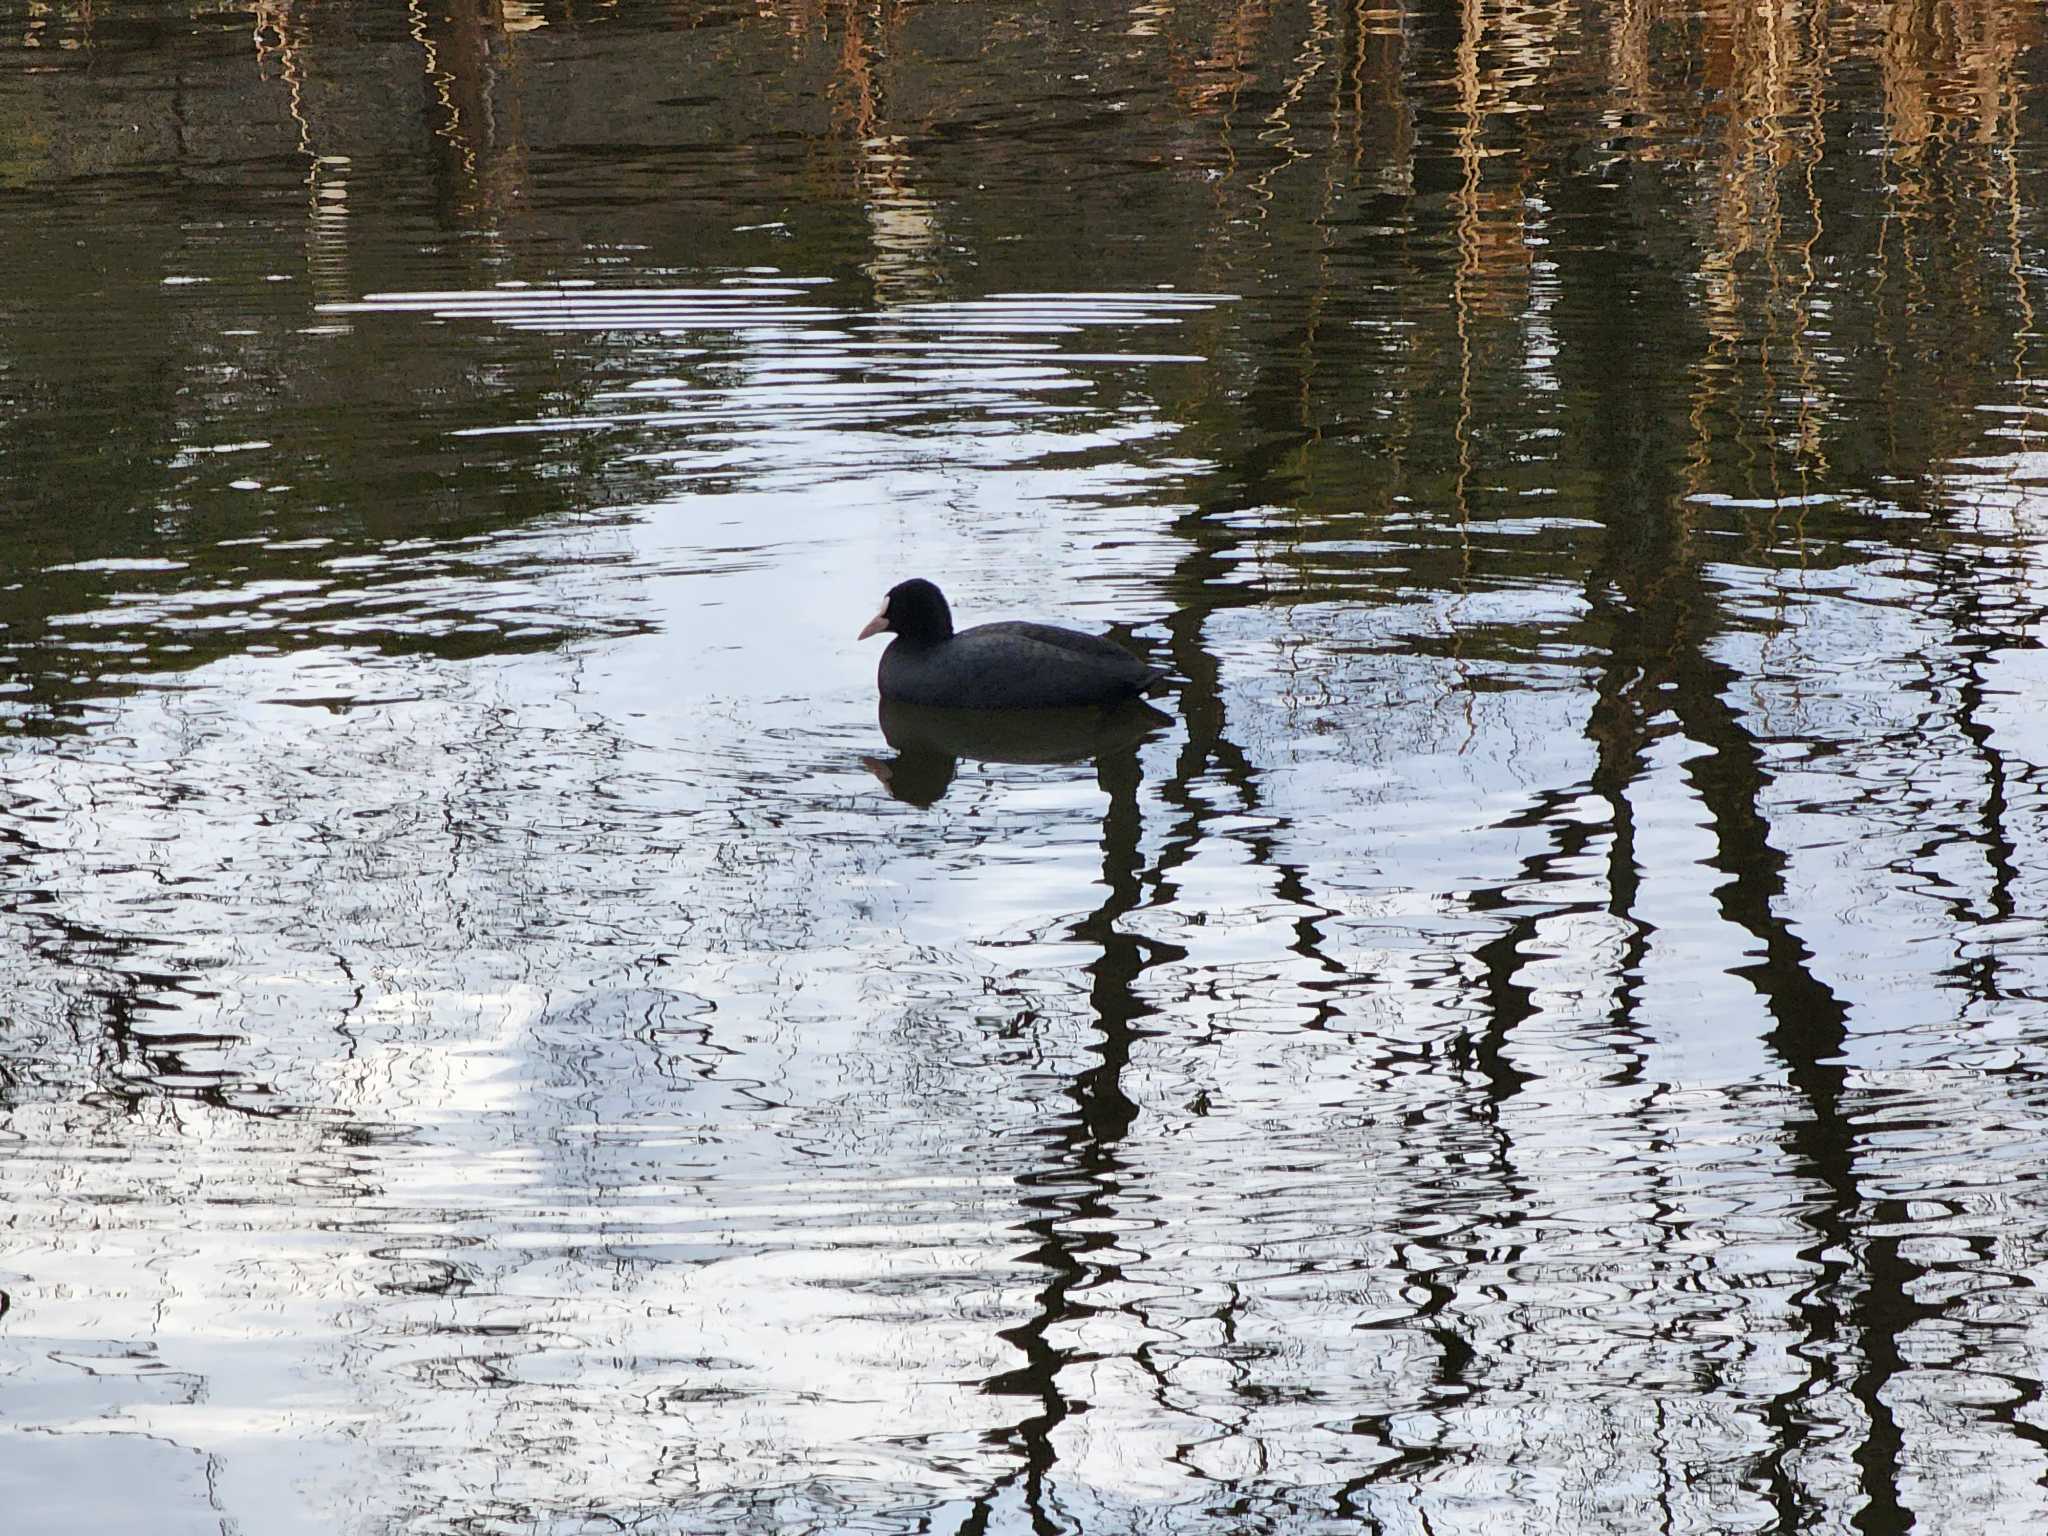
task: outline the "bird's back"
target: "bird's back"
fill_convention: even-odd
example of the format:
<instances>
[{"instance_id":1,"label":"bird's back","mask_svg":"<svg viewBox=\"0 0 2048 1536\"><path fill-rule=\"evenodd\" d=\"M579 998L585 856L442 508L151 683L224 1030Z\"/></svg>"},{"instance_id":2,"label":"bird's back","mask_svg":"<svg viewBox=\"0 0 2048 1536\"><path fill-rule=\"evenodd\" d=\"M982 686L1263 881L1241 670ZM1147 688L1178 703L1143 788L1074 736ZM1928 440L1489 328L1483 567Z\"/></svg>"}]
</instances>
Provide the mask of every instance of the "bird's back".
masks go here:
<instances>
[{"instance_id":1,"label":"bird's back","mask_svg":"<svg viewBox=\"0 0 2048 1536\"><path fill-rule=\"evenodd\" d=\"M884 698L939 707L1041 708L1108 703L1134 696L1166 675L1107 638L1042 623L1012 621L976 626L935 644L918 646L897 639L883 656L879 680Z\"/></svg>"}]
</instances>

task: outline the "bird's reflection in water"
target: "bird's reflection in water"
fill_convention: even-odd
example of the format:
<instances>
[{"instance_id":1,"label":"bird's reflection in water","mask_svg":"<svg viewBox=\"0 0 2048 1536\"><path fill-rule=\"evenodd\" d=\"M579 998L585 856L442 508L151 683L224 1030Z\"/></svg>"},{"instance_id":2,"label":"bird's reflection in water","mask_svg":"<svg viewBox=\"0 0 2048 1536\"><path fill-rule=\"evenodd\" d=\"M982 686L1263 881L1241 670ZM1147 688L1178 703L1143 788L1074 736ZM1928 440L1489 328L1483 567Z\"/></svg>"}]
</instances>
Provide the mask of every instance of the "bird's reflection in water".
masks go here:
<instances>
[{"instance_id":1,"label":"bird's reflection in water","mask_svg":"<svg viewBox=\"0 0 2048 1536\"><path fill-rule=\"evenodd\" d=\"M1010 711L936 708L882 701L878 717L884 737L897 754L894 758L863 757L863 762L894 798L922 807L932 805L949 791L960 759L989 763L1028 764L1074 763L1102 757L1105 753L1130 750L1168 725L1173 717L1135 698L1114 706Z\"/></svg>"}]
</instances>

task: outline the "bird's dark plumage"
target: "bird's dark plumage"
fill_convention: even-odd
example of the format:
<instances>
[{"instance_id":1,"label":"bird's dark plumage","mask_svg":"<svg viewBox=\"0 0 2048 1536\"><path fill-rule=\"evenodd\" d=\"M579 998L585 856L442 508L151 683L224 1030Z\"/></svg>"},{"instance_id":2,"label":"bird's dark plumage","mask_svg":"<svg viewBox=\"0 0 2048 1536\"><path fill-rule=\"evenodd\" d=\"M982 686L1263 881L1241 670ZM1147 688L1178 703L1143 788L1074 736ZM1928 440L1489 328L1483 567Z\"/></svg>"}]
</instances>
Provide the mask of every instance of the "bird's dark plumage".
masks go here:
<instances>
[{"instance_id":1,"label":"bird's dark plumage","mask_svg":"<svg viewBox=\"0 0 2048 1536\"><path fill-rule=\"evenodd\" d=\"M1107 638L1035 622L994 623L954 632L949 606L937 587L927 580L915 579L897 585L860 637L891 630L896 636L882 656L878 681L884 700L943 708L1032 709L1107 704L1138 695L1167 675Z\"/></svg>"}]
</instances>

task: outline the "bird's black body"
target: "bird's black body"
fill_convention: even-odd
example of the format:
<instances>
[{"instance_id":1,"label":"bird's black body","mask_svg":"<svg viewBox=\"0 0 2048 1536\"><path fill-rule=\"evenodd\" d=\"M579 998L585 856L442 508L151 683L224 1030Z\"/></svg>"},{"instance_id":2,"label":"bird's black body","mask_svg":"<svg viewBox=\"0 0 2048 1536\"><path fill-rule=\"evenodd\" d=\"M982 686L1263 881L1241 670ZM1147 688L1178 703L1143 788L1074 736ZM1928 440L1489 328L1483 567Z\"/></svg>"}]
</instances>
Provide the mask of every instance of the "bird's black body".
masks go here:
<instances>
[{"instance_id":1,"label":"bird's black body","mask_svg":"<svg viewBox=\"0 0 2048 1536\"><path fill-rule=\"evenodd\" d=\"M914 578L892 589L882 610L862 635L890 630L897 634L881 658L878 680L884 700L939 708L1038 709L1108 704L1136 696L1167 675L1109 639L1042 623L1007 622L982 625L955 633L944 595L929 581Z\"/></svg>"}]
</instances>

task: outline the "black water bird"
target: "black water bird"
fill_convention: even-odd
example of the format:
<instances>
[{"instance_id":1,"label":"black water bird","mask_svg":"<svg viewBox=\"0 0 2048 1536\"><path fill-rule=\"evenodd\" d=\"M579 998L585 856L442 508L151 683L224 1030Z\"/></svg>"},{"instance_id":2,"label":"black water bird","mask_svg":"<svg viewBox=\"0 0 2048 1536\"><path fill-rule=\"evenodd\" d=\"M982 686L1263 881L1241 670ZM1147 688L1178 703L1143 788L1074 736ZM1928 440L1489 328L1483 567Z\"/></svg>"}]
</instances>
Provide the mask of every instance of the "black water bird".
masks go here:
<instances>
[{"instance_id":1,"label":"black water bird","mask_svg":"<svg viewBox=\"0 0 2048 1536\"><path fill-rule=\"evenodd\" d=\"M954 709L1043 709L1110 704L1136 696L1167 676L1164 669L1153 667L1108 638L1035 622L999 622L955 632L949 607L941 591L929 581L914 578L890 589L881 609L859 634L861 639L886 631L896 636L882 656L877 678L883 699L902 703Z\"/></svg>"}]
</instances>

